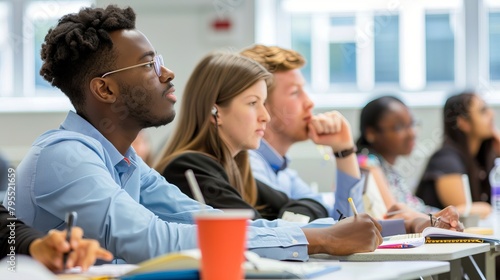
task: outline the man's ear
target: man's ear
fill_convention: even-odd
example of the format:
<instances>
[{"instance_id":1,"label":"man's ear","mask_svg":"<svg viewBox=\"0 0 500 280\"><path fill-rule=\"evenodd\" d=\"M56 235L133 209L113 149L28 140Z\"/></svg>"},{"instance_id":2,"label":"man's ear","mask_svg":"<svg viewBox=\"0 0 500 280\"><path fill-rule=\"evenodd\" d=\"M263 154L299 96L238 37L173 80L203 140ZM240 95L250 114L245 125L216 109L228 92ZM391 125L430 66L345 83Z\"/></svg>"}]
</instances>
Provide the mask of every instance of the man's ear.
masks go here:
<instances>
[{"instance_id":1,"label":"man's ear","mask_svg":"<svg viewBox=\"0 0 500 280\"><path fill-rule=\"evenodd\" d=\"M98 77L90 80L90 87L92 95L99 101L102 102L111 104L115 102L117 98L118 91L118 87L113 81L107 80L103 78Z\"/></svg>"},{"instance_id":2,"label":"man's ear","mask_svg":"<svg viewBox=\"0 0 500 280\"><path fill-rule=\"evenodd\" d=\"M471 130L471 124L468 118L462 116L458 116L456 122L457 128L466 134L468 134Z\"/></svg>"}]
</instances>

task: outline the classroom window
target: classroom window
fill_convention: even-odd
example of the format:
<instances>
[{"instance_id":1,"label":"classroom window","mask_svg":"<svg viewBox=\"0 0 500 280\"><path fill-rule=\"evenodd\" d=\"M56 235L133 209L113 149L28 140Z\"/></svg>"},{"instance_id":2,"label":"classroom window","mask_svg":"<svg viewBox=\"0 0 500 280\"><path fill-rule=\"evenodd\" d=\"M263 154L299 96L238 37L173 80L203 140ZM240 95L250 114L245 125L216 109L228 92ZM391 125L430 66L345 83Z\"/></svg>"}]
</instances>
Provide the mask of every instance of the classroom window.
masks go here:
<instances>
[{"instance_id":1,"label":"classroom window","mask_svg":"<svg viewBox=\"0 0 500 280\"><path fill-rule=\"evenodd\" d=\"M2 78L2 85L0 88L0 97L49 97L51 98L64 96L59 90L53 87L41 77L39 73L42 63L40 55L41 45L49 29L57 24L57 20L64 15L70 13L78 12L81 7L93 5L94 1L90 0L43 1L27 0L18 0L6 2L0 1L0 47L2 51L0 53L0 74Z\"/></svg>"},{"instance_id":2,"label":"classroom window","mask_svg":"<svg viewBox=\"0 0 500 280\"><path fill-rule=\"evenodd\" d=\"M14 79L13 72L13 59L14 55L13 50L13 45L10 40L13 39L19 39L17 38L10 38L11 20L12 20L11 13L11 5L4 2L0 2L0 22L5 23L0 25L0 77L2 77L2 83L1 87L3 92L0 92L0 95L9 96L13 95L13 85ZM22 40L17 40L15 41L19 42Z\"/></svg>"},{"instance_id":3,"label":"classroom window","mask_svg":"<svg viewBox=\"0 0 500 280\"><path fill-rule=\"evenodd\" d=\"M454 35L451 26L452 26L449 14L428 14L425 16L426 52L426 78L427 82L435 82L452 81L454 80L455 60Z\"/></svg>"},{"instance_id":4,"label":"classroom window","mask_svg":"<svg viewBox=\"0 0 500 280\"><path fill-rule=\"evenodd\" d=\"M500 80L500 52L498 51L500 48L500 12L490 12L489 15L489 74L491 80Z\"/></svg>"},{"instance_id":5,"label":"classroom window","mask_svg":"<svg viewBox=\"0 0 500 280\"><path fill-rule=\"evenodd\" d=\"M23 35L26 39L26 44L24 45L25 51L24 69L25 91L27 95L44 96L54 96L54 94L63 95L60 91L52 86L39 74L42 64L40 53L42 44L49 29L57 24L57 20L62 16L66 14L79 11L81 7L93 4L89 1L29 1L25 3L25 18L23 22Z\"/></svg>"},{"instance_id":6,"label":"classroom window","mask_svg":"<svg viewBox=\"0 0 500 280\"><path fill-rule=\"evenodd\" d=\"M330 18L330 23L329 50L328 54L329 60L329 79L332 86L345 85L355 85L357 80L357 47L354 34L355 34L355 16L337 16Z\"/></svg>"},{"instance_id":7,"label":"classroom window","mask_svg":"<svg viewBox=\"0 0 500 280\"><path fill-rule=\"evenodd\" d=\"M276 4L276 29L263 28L257 29L257 41L267 44L265 40L259 40L259 30L269 38L278 38L268 44L277 44L283 47L297 50L308 57L308 68L304 72L311 94L326 100L332 100L334 106L342 106L344 100L353 99L379 92L400 92L406 95L435 91L439 91L441 95L428 94L430 103L441 102L441 98L454 88L463 86L470 71L465 66L467 60L465 51L467 38L461 21L465 19L462 14L471 12L463 7L473 2L462 0L431 0L369 1L355 0L351 1L293 0L273 0ZM356 102L348 101L345 106L353 106ZM342 99L325 95L342 96ZM310 30L310 34L303 33L305 29ZM300 19L304 20L302 24L298 23ZM265 32L277 32L272 34Z\"/></svg>"},{"instance_id":8,"label":"classroom window","mask_svg":"<svg viewBox=\"0 0 500 280\"><path fill-rule=\"evenodd\" d=\"M30 51L32 51L33 58L29 63L31 64L26 66L32 69L34 80L31 80L30 83L34 83L36 91L41 93L42 90L51 90L52 86L39 74L42 64L41 55L40 57L41 50L41 46L44 41L45 36L50 28L57 24L57 18L49 17L37 16L36 10L40 9L41 2L36 4L30 4L28 10L27 15L30 20L28 24L31 25L30 28L33 28L33 37L32 44L30 47ZM30 63L34 60L34 65Z\"/></svg>"},{"instance_id":9,"label":"classroom window","mask_svg":"<svg viewBox=\"0 0 500 280\"><path fill-rule=\"evenodd\" d=\"M397 83L399 82L399 15L380 15L374 17L374 51L375 73L375 83L384 83L388 82Z\"/></svg>"},{"instance_id":10,"label":"classroom window","mask_svg":"<svg viewBox=\"0 0 500 280\"><path fill-rule=\"evenodd\" d=\"M307 15L299 15L297 16L292 16L291 21L291 29L295 31L291 35L291 40L292 48L302 54L306 60L306 64L301 70L306 80L311 81L311 16Z\"/></svg>"},{"instance_id":11,"label":"classroom window","mask_svg":"<svg viewBox=\"0 0 500 280\"><path fill-rule=\"evenodd\" d=\"M330 64L330 82L333 84L356 84L356 43L331 43L329 48Z\"/></svg>"},{"instance_id":12,"label":"classroom window","mask_svg":"<svg viewBox=\"0 0 500 280\"><path fill-rule=\"evenodd\" d=\"M329 2L321 7L319 0L309 4L298 0L281 0L282 13L290 16L291 24L278 24L278 32L286 32L281 26L290 28L291 45L285 41L278 43L286 47L287 45L308 57L309 66L303 73L314 92L329 93L352 91L365 92L380 89L392 91L424 91L430 84L434 89L437 82L444 87L454 87L456 59L455 46L456 42L452 22L457 11L461 6L461 0L427 1L415 1L404 0L392 7L385 2L355 2L351 3ZM304 30L311 30L308 35Z\"/></svg>"}]
</instances>

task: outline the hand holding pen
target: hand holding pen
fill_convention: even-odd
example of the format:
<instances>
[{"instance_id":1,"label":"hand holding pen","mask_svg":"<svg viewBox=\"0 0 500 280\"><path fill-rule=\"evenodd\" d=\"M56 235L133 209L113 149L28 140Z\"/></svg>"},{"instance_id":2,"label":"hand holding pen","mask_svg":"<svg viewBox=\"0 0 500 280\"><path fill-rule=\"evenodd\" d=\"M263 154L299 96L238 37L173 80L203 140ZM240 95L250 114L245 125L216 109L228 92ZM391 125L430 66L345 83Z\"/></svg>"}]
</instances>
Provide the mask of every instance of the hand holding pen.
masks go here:
<instances>
[{"instance_id":1,"label":"hand holding pen","mask_svg":"<svg viewBox=\"0 0 500 280\"><path fill-rule=\"evenodd\" d=\"M81 265L82 271L87 270L94 263L96 259L102 259L108 261L113 260L113 255L108 251L100 247L99 243L95 240L87 239L83 239L83 230L78 227L72 227L69 235L66 233L70 231L50 230L47 235L42 238L35 239L30 245L29 250L30 255L49 269L55 272L59 272L65 269ZM66 258L63 256L70 252ZM70 250L74 251L72 254Z\"/></svg>"},{"instance_id":2,"label":"hand holding pen","mask_svg":"<svg viewBox=\"0 0 500 280\"><path fill-rule=\"evenodd\" d=\"M326 244L322 247L326 253L334 255L346 255L354 253L367 252L375 250L383 241L381 234L382 227L375 219L364 213L359 214L353 200L349 199L349 203L355 216L345 218L341 210L335 209L340 216L336 224L331 227L325 228L317 231L324 235L319 238L315 235L313 239L317 239L322 241ZM308 239L312 237L309 234L309 229L302 229ZM309 248L309 253L312 254L319 252Z\"/></svg>"},{"instance_id":3,"label":"hand holding pen","mask_svg":"<svg viewBox=\"0 0 500 280\"><path fill-rule=\"evenodd\" d=\"M354 216L357 216L358 214L357 210L352 198L350 197L349 196L348 201L353 212ZM347 218L339 209L336 209L336 210L339 215L338 221L339 219L339 221L344 219Z\"/></svg>"},{"instance_id":4,"label":"hand holding pen","mask_svg":"<svg viewBox=\"0 0 500 280\"><path fill-rule=\"evenodd\" d=\"M431 215L431 219L429 222L432 226L451 230L460 231L464 231L464 226L459 220L459 214L457 210L454 206L448 206L442 210Z\"/></svg>"}]
</instances>

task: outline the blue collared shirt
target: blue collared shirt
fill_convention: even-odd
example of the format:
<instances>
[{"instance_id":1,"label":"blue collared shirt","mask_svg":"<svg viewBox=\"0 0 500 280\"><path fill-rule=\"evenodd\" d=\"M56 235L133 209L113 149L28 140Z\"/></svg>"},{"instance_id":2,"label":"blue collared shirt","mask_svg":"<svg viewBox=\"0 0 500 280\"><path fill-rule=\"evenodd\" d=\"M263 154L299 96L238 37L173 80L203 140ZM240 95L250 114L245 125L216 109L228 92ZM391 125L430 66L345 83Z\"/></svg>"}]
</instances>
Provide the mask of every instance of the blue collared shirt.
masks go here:
<instances>
[{"instance_id":1,"label":"blue collared shirt","mask_svg":"<svg viewBox=\"0 0 500 280\"><path fill-rule=\"evenodd\" d=\"M263 138L258 149L249 151L252 172L254 177L258 180L278 190L283 192L293 199L301 199L306 198L313 199L323 204L331 216L338 220L339 216L337 209L345 215L349 216L353 214L347 199L351 196L356 204L357 210L362 212L364 208L362 201L362 195L365 179L364 175L359 179L354 178L337 169L337 180L334 206L325 202L321 194L313 192L309 185L302 180L295 170L288 168L289 158L281 156L276 150L274 150Z\"/></svg>"},{"instance_id":2,"label":"blue collared shirt","mask_svg":"<svg viewBox=\"0 0 500 280\"><path fill-rule=\"evenodd\" d=\"M74 112L70 112L59 129L46 132L37 139L17 169L15 215L26 223L44 232L54 229L65 229L65 214L70 211L78 212L77 226L83 227L86 238L98 239L100 245L111 251L117 259L122 259L129 263L137 263L165 253L193 248L197 247L196 236L196 227L193 223L192 213L200 210L200 205L185 195L175 186L169 183L158 173L144 163L131 147L124 156L93 126ZM299 226L279 220L273 221L258 220L249 224L247 247L265 257L284 260L307 260L307 240ZM208 211L220 211L214 209Z\"/></svg>"}]
</instances>

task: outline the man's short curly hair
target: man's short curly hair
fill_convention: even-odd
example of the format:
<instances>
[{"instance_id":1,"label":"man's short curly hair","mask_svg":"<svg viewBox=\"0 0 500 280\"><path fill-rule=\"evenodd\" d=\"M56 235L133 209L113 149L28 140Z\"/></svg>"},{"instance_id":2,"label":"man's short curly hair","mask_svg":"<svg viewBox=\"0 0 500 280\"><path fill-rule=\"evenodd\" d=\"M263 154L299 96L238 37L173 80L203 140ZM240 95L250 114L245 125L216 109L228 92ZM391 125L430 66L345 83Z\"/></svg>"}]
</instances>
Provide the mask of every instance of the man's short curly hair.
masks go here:
<instances>
[{"instance_id":1,"label":"man's short curly hair","mask_svg":"<svg viewBox=\"0 0 500 280\"><path fill-rule=\"evenodd\" d=\"M135 13L131 7L123 9L111 5L105 8L83 8L77 13L65 15L59 20L57 26L49 30L41 49L41 57L43 61L40 73L49 83L58 88L66 94L77 111L82 111L85 100L85 91L92 79L103 74L102 70L110 70L114 65L116 57L112 50L113 43L108 33L118 30L135 28Z\"/></svg>"},{"instance_id":2,"label":"man's short curly hair","mask_svg":"<svg viewBox=\"0 0 500 280\"><path fill-rule=\"evenodd\" d=\"M270 73L283 72L300 68L304 66L306 62L303 56L299 53L293 50L281 48L276 46L267 46L258 44L242 51L241 50L241 55L248 57L256 61L267 69ZM268 92L271 93L274 88L274 83L272 80L268 85Z\"/></svg>"}]
</instances>

